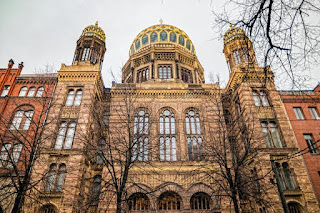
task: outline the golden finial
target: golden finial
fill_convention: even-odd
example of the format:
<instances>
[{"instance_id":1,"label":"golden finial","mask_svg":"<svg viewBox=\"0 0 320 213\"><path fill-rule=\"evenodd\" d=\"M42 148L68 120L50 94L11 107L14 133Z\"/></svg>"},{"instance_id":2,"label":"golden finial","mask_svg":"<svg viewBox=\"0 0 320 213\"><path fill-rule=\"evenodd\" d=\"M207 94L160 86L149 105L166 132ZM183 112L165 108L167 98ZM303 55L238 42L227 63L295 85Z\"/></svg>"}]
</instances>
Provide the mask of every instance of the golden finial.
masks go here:
<instances>
[{"instance_id":1,"label":"golden finial","mask_svg":"<svg viewBox=\"0 0 320 213\"><path fill-rule=\"evenodd\" d=\"M232 23L229 23L230 30L233 26L232 25Z\"/></svg>"},{"instance_id":2,"label":"golden finial","mask_svg":"<svg viewBox=\"0 0 320 213\"><path fill-rule=\"evenodd\" d=\"M98 26L98 21L96 21L95 26Z\"/></svg>"},{"instance_id":3,"label":"golden finial","mask_svg":"<svg viewBox=\"0 0 320 213\"><path fill-rule=\"evenodd\" d=\"M161 18L159 21L162 26L163 21Z\"/></svg>"}]
</instances>

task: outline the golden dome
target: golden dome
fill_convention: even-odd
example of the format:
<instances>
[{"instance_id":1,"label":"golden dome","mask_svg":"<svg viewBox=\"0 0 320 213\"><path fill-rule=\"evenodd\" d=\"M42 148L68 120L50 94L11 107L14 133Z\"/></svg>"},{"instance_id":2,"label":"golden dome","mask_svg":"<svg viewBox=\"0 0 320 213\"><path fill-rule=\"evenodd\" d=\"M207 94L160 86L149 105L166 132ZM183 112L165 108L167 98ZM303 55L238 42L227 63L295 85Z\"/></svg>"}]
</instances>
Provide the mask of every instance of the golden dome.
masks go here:
<instances>
[{"instance_id":1,"label":"golden dome","mask_svg":"<svg viewBox=\"0 0 320 213\"><path fill-rule=\"evenodd\" d=\"M193 44L191 40L185 32L178 28L170 25L162 24L157 24L159 25L154 25L145 29L138 34L134 40L130 48L129 55L131 55L135 53L140 51L144 47L152 44L161 43L167 43L174 44L180 47L193 54L195 54L195 49Z\"/></svg>"},{"instance_id":2,"label":"golden dome","mask_svg":"<svg viewBox=\"0 0 320 213\"><path fill-rule=\"evenodd\" d=\"M230 29L228 29L224 35L224 44L226 44L235 38L245 38L246 36L245 32L239 27L233 27L231 23L230 25Z\"/></svg>"},{"instance_id":3,"label":"golden dome","mask_svg":"<svg viewBox=\"0 0 320 213\"><path fill-rule=\"evenodd\" d=\"M94 36L101 40L105 42L105 37L106 39L104 31L98 26L98 21L94 24L96 25L90 25L86 27L83 31L81 35L81 37L84 36Z\"/></svg>"}]
</instances>

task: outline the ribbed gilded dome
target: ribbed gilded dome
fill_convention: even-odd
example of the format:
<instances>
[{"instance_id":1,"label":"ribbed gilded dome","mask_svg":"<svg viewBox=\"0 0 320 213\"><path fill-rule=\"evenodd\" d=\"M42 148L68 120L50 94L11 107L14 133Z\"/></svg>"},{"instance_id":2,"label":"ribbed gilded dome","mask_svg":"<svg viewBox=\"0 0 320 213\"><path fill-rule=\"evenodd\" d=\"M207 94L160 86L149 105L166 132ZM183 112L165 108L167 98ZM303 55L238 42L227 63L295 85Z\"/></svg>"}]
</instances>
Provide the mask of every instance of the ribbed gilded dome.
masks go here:
<instances>
[{"instance_id":1,"label":"ribbed gilded dome","mask_svg":"<svg viewBox=\"0 0 320 213\"><path fill-rule=\"evenodd\" d=\"M239 27L233 27L231 23L230 25L230 29L228 29L224 35L224 44L226 44L235 38L245 38L246 36L245 32Z\"/></svg>"},{"instance_id":2,"label":"ribbed gilded dome","mask_svg":"<svg viewBox=\"0 0 320 213\"><path fill-rule=\"evenodd\" d=\"M181 47L187 51L193 54L195 54L195 49L193 44L191 40L185 32L178 28L170 25L162 24L158 24L160 25L155 25L147 28L142 31L137 35L132 44L130 48L129 55L131 55L137 52L144 47L150 45L158 43L167 43L174 44Z\"/></svg>"},{"instance_id":3,"label":"ribbed gilded dome","mask_svg":"<svg viewBox=\"0 0 320 213\"><path fill-rule=\"evenodd\" d=\"M81 36L94 36L105 42L105 37L106 39L104 31L98 26L98 21L94 24L96 25L90 25L85 28L82 33Z\"/></svg>"}]
</instances>

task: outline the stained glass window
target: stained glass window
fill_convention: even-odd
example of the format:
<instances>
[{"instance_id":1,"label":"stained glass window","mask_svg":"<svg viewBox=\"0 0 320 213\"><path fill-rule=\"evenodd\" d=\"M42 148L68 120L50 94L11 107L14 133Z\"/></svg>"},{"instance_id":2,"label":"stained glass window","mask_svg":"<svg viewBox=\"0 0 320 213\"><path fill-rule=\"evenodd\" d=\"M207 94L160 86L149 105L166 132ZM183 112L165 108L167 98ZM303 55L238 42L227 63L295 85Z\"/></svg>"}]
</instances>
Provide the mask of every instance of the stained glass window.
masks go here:
<instances>
[{"instance_id":1,"label":"stained glass window","mask_svg":"<svg viewBox=\"0 0 320 213\"><path fill-rule=\"evenodd\" d=\"M179 36L179 44L183 46L184 46L185 40L184 42L184 37L183 36Z\"/></svg>"},{"instance_id":2,"label":"stained glass window","mask_svg":"<svg viewBox=\"0 0 320 213\"><path fill-rule=\"evenodd\" d=\"M170 41L172 42L176 42L176 35L173 31L170 35Z\"/></svg>"},{"instance_id":3,"label":"stained glass window","mask_svg":"<svg viewBox=\"0 0 320 213\"><path fill-rule=\"evenodd\" d=\"M154 32L150 35L150 38L151 42L155 42L158 41L158 34Z\"/></svg>"},{"instance_id":4,"label":"stained glass window","mask_svg":"<svg viewBox=\"0 0 320 213\"><path fill-rule=\"evenodd\" d=\"M190 50L190 42L191 41L187 40L186 45L187 49Z\"/></svg>"},{"instance_id":5,"label":"stained glass window","mask_svg":"<svg viewBox=\"0 0 320 213\"><path fill-rule=\"evenodd\" d=\"M160 34L160 40L163 41L167 41L167 33L164 31L163 30Z\"/></svg>"},{"instance_id":6,"label":"stained glass window","mask_svg":"<svg viewBox=\"0 0 320 213\"><path fill-rule=\"evenodd\" d=\"M149 42L149 40L148 35L144 35L146 36L143 36L142 40L142 44L145 45Z\"/></svg>"}]
</instances>

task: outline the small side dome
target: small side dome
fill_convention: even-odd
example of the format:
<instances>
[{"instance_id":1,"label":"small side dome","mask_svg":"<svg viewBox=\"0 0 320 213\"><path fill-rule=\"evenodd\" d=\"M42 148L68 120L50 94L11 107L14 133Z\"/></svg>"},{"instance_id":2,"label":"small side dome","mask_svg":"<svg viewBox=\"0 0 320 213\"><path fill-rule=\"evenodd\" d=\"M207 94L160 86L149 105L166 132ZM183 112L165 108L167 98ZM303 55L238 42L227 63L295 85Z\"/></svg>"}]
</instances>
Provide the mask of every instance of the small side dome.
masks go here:
<instances>
[{"instance_id":1,"label":"small side dome","mask_svg":"<svg viewBox=\"0 0 320 213\"><path fill-rule=\"evenodd\" d=\"M82 33L80 37L85 36L92 36L96 37L102 41L105 42L106 37L104 32L98 25L98 21L94 24L96 25L90 25L85 28Z\"/></svg>"},{"instance_id":2,"label":"small side dome","mask_svg":"<svg viewBox=\"0 0 320 213\"><path fill-rule=\"evenodd\" d=\"M224 44L226 44L232 40L236 38L245 38L246 36L245 32L239 27L233 27L231 23L230 25L230 29L228 29L224 35Z\"/></svg>"}]
</instances>

